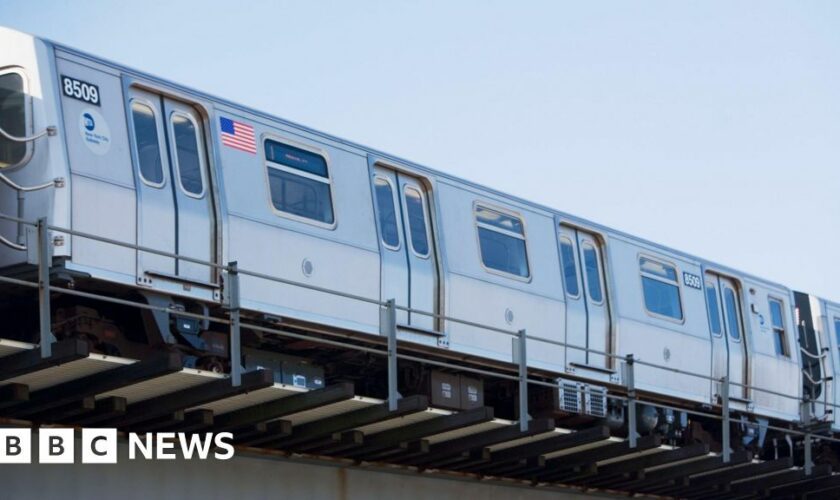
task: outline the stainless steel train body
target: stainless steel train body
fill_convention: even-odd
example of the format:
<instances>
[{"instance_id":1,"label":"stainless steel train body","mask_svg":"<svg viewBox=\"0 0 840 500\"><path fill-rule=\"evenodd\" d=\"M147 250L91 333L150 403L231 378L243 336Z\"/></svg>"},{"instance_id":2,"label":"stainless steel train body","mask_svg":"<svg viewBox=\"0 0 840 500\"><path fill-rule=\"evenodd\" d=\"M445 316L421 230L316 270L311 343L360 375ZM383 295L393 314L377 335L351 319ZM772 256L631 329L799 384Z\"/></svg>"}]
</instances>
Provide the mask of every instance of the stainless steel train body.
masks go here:
<instances>
[{"instance_id":1,"label":"stainless steel train body","mask_svg":"<svg viewBox=\"0 0 840 500\"><path fill-rule=\"evenodd\" d=\"M7 99L5 124L22 120L17 135L31 135L55 126L57 133L26 142L23 156L5 141L6 177L23 187L54 182L52 187L22 194L4 184L0 189L1 212L32 220L46 216L53 225L217 263L236 261L241 268L377 300L395 299L399 305L527 334L554 342L528 341L529 366L557 374L600 383L620 382L616 362L599 351L664 365L801 398L803 389L794 292L780 285L420 166L416 164L27 35L0 29L0 79ZM104 281L164 295L218 303L224 296L219 274L211 267L55 232L53 252L67 270ZM241 277L242 306L248 310L378 335L379 307L374 304L250 276ZM502 362L511 361L511 337L415 312L399 311L400 337L429 347ZM718 404L719 386L714 382L639 364L636 373L636 387L665 397L705 405ZM794 421L801 417L797 400L732 385L732 406L746 413ZM817 353L831 346L818 377L822 380L840 370L837 340L840 306L813 299L822 318ZM26 262L27 252L3 246L0 261L5 269ZM0 234L14 244L25 245L28 237L11 221L3 221ZM14 101L17 82L26 101L20 118ZM824 393L832 401L840 401L840 388L835 383ZM586 352L556 343L587 347Z\"/></svg>"}]
</instances>

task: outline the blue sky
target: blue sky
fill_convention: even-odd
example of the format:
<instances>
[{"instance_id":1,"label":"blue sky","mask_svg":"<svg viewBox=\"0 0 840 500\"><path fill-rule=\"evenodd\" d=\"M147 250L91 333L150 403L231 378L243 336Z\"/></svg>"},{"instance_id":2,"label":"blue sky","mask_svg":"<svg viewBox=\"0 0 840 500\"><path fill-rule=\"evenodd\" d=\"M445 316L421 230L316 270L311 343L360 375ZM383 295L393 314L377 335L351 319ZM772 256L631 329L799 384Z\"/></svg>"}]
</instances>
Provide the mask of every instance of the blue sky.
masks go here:
<instances>
[{"instance_id":1,"label":"blue sky","mask_svg":"<svg viewBox=\"0 0 840 500\"><path fill-rule=\"evenodd\" d=\"M623 2L330 2L114 1L1 0L0 24L40 35L137 68L539 202L804 290L840 300L840 3L831 1Z\"/></svg>"}]
</instances>

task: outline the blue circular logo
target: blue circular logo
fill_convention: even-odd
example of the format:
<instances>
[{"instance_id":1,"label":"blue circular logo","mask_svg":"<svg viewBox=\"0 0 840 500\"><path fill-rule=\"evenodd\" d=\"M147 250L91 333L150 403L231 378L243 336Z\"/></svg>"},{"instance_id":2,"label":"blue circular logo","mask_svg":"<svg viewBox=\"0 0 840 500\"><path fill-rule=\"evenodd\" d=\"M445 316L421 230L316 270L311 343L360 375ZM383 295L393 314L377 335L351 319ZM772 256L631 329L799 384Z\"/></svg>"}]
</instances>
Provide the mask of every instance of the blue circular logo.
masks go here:
<instances>
[{"instance_id":1,"label":"blue circular logo","mask_svg":"<svg viewBox=\"0 0 840 500\"><path fill-rule=\"evenodd\" d=\"M95 127L95 122L92 115L89 113L84 113L83 115L85 128L89 131L93 131Z\"/></svg>"}]
</instances>

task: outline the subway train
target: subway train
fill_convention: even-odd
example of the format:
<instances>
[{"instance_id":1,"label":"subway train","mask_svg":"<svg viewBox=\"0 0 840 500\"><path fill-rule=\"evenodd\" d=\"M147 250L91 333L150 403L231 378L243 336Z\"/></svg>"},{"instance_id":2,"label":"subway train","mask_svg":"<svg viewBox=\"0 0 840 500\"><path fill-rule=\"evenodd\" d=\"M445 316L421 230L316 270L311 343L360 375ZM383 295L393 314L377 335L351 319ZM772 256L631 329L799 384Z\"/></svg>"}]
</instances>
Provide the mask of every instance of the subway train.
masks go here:
<instances>
[{"instance_id":1,"label":"subway train","mask_svg":"<svg viewBox=\"0 0 840 500\"><path fill-rule=\"evenodd\" d=\"M53 284L57 287L100 293L162 307L142 310L55 293L51 323L56 337L80 336L101 352L136 357L161 349L178 349L193 366L225 372L231 367L226 328L209 318L225 314L227 273L220 267L234 261L241 270L238 295L243 317L255 324L355 339L381 339L379 301L395 300L400 343L432 359L458 360L463 365L506 368L513 360L512 337L498 331L527 332L527 364L532 376L559 382L561 389L533 397L531 411L612 420L618 429L627 418L620 402L596 398L623 388L622 358L633 354L635 390L683 412L647 406L641 420L680 439L715 439L715 423L690 416L689 411L714 413L722 404L721 378L729 378L729 407L742 422L739 444L755 447L785 446L781 434L773 439L772 425L790 427L809 421L823 423L826 434L840 429L833 405L840 402L836 374L840 373L840 304L449 175L412 162L17 31L0 28L0 214L0 267L4 276L31 276L34 231L19 221L45 218L55 229L50 234ZM256 330L243 332L245 366L296 359L329 378L376 373L378 361L317 348L304 341L286 342ZM4 284L5 335L29 341L38 327L31 295ZM400 392L420 391L428 367L401 362ZM482 398L502 404L516 389L485 378ZM564 393L564 386L591 395L588 400ZM372 394L382 390L376 381L368 381Z\"/></svg>"}]
</instances>

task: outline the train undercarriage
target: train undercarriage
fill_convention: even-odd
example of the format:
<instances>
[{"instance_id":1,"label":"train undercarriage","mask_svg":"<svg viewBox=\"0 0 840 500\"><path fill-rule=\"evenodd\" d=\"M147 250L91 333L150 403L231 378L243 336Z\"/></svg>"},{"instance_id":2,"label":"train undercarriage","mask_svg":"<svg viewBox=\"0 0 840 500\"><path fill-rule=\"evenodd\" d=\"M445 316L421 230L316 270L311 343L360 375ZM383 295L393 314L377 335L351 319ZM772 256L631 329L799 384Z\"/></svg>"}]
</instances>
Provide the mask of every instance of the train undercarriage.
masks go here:
<instances>
[{"instance_id":1,"label":"train undercarriage","mask_svg":"<svg viewBox=\"0 0 840 500\"><path fill-rule=\"evenodd\" d=\"M633 391L622 385L599 384L557 373L529 372L528 421L577 434L595 428L606 429L608 437L625 446L629 439L629 426L635 424L637 432L634 442L643 449L700 450L699 456L724 456L723 441L731 442L727 458L742 464L778 464L801 468L822 473L839 467L837 445L827 439L833 436L829 425L820 421L806 427L800 422L787 422L731 411L727 438L719 406L701 405ZM52 293L52 330L57 342L81 341L90 353L142 361L167 353L177 355L183 367L216 374L231 373L229 312L224 306L204 304L98 282L81 277L56 274L52 286L81 293ZM241 353L240 362L245 371L270 370L273 383L315 391L339 384L351 383L357 395L386 401L389 395L387 358L369 351L383 348L384 339L242 310ZM493 363L417 345L400 345L401 350L413 358L398 362L397 389L401 398L426 397L430 408L452 412L467 412L490 407L494 420L519 422L518 383L512 376L517 367L506 363ZM29 288L2 285L0 289L0 313L6 318L3 339L38 344L38 300ZM621 488L617 477L607 476L604 483L584 470L558 475L558 481L598 488ZM516 461L517 466L545 467L545 454ZM644 471L622 476L628 485L645 484ZM653 492L679 496L680 485L671 483ZM537 478L553 476L529 476L513 466L514 477ZM487 474L505 476L508 469L490 469ZM498 372L502 378L485 375Z\"/></svg>"}]
</instances>

